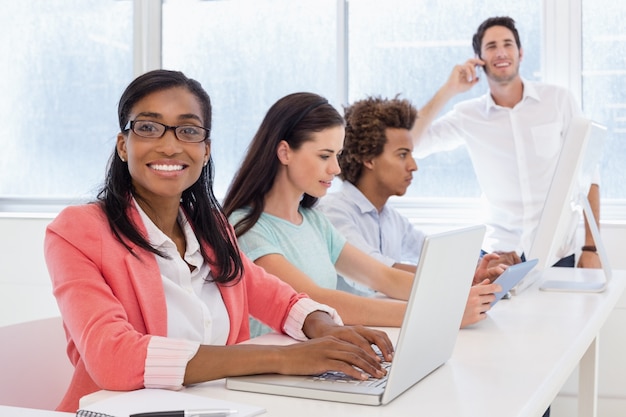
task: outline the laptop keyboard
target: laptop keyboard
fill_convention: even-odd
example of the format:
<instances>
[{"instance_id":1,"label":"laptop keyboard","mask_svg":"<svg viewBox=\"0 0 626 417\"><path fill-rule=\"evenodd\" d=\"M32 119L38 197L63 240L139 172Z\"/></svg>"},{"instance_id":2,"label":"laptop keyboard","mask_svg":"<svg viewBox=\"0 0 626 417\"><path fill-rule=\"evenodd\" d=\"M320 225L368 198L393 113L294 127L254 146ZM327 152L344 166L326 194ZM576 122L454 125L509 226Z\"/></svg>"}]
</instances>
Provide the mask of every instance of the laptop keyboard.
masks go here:
<instances>
[{"instance_id":1,"label":"laptop keyboard","mask_svg":"<svg viewBox=\"0 0 626 417\"><path fill-rule=\"evenodd\" d=\"M358 380L342 372L333 371L329 371L319 375L311 376L309 380L322 382L326 383L330 382L337 383L346 383L354 385L378 387L386 385L388 374L381 378L373 378L371 377L366 380ZM387 362L382 364L383 368L388 371L391 363Z\"/></svg>"},{"instance_id":2,"label":"laptop keyboard","mask_svg":"<svg viewBox=\"0 0 626 417\"><path fill-rule=\"evenodd\" d=\"M379 378L375 378L371 377L366 380L358 380L342 372L336 371L329 371L322 374L311 376L309 380L322 382L326 383L330 382L337 383L346 383L354 385L377 387L381 387L386 384L389 370L391 363L383 360L381 363L382 368L386 370L387 374L383 377ZM382 355L376 347L377 352L382 360Z\"/></svg>"}]
</instances>

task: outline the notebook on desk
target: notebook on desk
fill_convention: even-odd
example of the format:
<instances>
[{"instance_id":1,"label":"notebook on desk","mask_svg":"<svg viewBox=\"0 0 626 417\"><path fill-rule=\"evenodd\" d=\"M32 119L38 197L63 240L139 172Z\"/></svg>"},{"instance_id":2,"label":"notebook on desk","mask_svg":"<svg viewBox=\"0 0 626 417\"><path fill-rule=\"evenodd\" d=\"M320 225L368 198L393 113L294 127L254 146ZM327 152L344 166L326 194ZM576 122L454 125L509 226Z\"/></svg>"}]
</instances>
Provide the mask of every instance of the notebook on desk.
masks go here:
<instances>
[{"instance_id":1,"label":"notebook on desk","mask_svg":"<svg viewBox=\"0 0 626 417\"><path fill-rule=\"evenodd\" d=\"M192 394L182 391L173 391L165 389L141 389L127 392L111 391L101 391L81 399L81 409L77 411L76 417L129 417L134 414L147 413L162 417L174 415L197 416L215 416L227 414L231 417L251 417L266 413L265 409L255 405L229 401L205 396ZM103 398L89 401L89 397L95 395ZM169 411L172 410L187 410L185 415L185 411ZM204 413L197 411L204 409ZM84 404L87 400L89 404Z\"/></svg>"},{"instance_id":2,"label":"notebook on desk","mask_svg":"<svg viewBox=\"0 0 626 417\"><path fill-rule=\"evenodd\" d=\"M327 378L270 374L234 377L227 378L225 386L229 389L280 395L371 405L386 404L441 366L451 357L462 319L485 231L485 226L475 226L467 228L426 236L396 346L395 353L383 385L375 385L381 380L372 380L373 385L357 384L355 379L347 383L334 381L337 373L333 373Z\"/></svg>"}]
</instances>

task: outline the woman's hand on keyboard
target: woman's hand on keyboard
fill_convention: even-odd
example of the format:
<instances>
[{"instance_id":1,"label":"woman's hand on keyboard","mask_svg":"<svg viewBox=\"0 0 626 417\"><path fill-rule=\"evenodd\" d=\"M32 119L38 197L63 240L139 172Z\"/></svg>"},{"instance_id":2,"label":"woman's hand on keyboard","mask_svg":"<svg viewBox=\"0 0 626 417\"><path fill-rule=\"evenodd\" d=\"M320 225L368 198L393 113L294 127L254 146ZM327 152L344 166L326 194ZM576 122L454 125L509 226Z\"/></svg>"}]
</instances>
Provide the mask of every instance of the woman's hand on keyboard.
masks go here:
<instances>
[{"instance_id":1,"label":"woman's hand on keyboard","mask_svg":"<svg viewBox=\"0 0 626 417\"><path fill-rule=\"evenodd\" d=\"M298 375L315 375L330 371L339 371L356 379L365 380L370 377L379 378L387 374L382 366L380 358L368 343L365 348L349 341L343 340L335 336L325 336L303 342L279 347L282 360L280 361L281 367L279 373ZM390 345L386 348L388 355L393 354L389 351ZM361 337L361 331L356 331L357 337ZM341 337L347 337L344 332ZM348 337L354 338L355 334ZM364 332L369 337L368 332Z\"/></svg>"}]
</instances>

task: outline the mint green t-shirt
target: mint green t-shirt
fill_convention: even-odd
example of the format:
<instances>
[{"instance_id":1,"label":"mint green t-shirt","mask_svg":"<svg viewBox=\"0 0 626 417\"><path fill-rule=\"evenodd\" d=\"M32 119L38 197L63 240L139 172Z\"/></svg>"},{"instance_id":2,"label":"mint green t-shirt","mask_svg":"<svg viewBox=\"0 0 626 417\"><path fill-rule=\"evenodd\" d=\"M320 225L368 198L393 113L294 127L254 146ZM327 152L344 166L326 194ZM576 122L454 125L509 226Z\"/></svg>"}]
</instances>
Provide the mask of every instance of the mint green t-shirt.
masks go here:
<instances>
[{"instance_id":1,"label":"mint green t-shirt","mask_svg":"<svg viewBox=\"0 0 626 417\"><path fill-rule=\"evenodd\" d=\"M272 215L263 213L255 225L237 240L241 249L252 261L269 254L281 254L292 264L322 287L336 290L337 280L337 273L334 265L347 241L333 226L322 213L312 209L299 208L303 218L302 224L297 225ZM251 324L251 338L270 331L269 327L264 326L252 319ZM245 215L248 209L240 209L233 212L229 218L230 223L234 225Z\"/></svg>"}]
</instances>

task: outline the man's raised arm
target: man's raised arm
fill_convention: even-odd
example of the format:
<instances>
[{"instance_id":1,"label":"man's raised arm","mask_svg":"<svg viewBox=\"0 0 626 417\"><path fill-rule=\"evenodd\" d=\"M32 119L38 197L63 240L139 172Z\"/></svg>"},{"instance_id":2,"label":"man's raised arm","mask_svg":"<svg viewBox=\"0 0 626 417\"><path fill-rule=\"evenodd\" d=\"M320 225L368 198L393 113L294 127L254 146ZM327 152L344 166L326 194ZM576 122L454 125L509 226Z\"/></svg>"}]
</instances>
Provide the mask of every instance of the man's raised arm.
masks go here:
<instances>
[{"instance_id":1,"label":"man's raised arm","mask_svg":"<svg viewBox=\"0 0 626 417\"><path fill-rule=\"evenodd\" d=\"M485 65L483 61L477 58L472 58L461 64L455 66L452 71L448 79L440 89L435 94L429 102L419 109L417 119L411 131L411 135L415 144L418 142L420 137L428 128L449 100L456 95L467 91L477 84L479 80L477 73L476 66L480 66Z\"/></svg>"}]
</instances>

